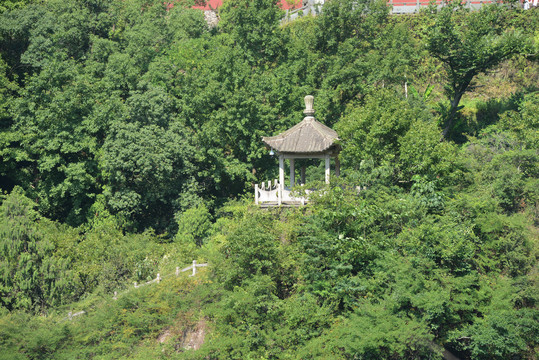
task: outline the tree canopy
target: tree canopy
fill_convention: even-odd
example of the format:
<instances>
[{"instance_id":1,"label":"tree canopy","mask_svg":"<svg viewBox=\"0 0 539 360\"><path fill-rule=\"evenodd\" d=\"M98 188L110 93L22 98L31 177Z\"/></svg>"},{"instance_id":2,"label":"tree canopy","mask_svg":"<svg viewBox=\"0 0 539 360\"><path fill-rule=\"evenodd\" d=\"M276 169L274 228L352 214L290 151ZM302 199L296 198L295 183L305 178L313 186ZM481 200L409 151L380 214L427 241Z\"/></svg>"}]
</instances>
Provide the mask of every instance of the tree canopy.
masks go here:
<instances>
[{"instance_id":1,"label":"tree canopy","mask_svg":"<svg viewBox=\"0 0 539 360\"><path fill-rule=\"evenodd\" d=\"M469 90L472 82L479 73L490 71L496 66L511 56L524 51L529 38L522 30L516 29L508 24L507 18L510 14L501 7L495 6L489 6L478 12L470 12L460 3L451 1L439 11L432 11L431 15L433 24L429 31L427 38L427 48L430 54L442 62L446 70L446 83L443 91L449 100L449 109L444 113L445 121L443 135L447 136L454 127L454 123L462 96Z\"/></svg>"}]
</instances>

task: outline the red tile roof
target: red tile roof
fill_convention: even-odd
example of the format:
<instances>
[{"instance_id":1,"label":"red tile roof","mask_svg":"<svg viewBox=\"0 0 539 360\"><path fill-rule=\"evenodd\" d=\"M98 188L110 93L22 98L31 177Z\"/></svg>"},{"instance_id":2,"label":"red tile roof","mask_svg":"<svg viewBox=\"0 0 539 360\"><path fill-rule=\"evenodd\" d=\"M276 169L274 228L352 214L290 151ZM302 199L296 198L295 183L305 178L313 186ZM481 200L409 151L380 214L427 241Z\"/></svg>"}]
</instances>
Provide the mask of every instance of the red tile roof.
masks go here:
<instances>
[{"instance_id":1,"label":"red tile roof","mask_svg":"<svg viewBox=\"0 0 539 360\"><path fill-rule=\"evenodd\" d=\"M197 6L193 6L193 8L197 9L206 10L215 9L219 8L222 4L224 0L206 0L204 6L201 5ZM300 8L302 6L302 2L297 0L296 4L292 4L292 5L288 3L284 0L280 0L279 6L284 10ZM165 2L165 4L167 8L167 10L171 9L174 5L174 2Z\"/></svg>"}]
</instances>

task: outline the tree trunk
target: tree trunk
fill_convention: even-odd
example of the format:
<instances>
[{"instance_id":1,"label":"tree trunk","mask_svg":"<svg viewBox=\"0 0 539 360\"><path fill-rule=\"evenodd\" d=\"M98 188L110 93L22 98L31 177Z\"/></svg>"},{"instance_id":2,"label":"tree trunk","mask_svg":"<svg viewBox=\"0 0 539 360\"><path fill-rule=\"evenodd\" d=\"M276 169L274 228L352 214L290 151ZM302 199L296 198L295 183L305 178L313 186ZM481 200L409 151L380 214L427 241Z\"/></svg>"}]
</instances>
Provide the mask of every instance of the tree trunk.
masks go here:
<instances>
[{"instance_id":1,"label":"tree trunk","mask_svg":"<svg viewBox=\"0 0 539 360\"><path fill-rule=\"evenodd\" d=\"M464 91L456 91L455 94L454 98L450 101L450 108L449 113L447 119L446 125L442 133L443 138L447 138L447 136L451 129L459 106L460 101L464 93Z\"/></svg>"}]
</instances>

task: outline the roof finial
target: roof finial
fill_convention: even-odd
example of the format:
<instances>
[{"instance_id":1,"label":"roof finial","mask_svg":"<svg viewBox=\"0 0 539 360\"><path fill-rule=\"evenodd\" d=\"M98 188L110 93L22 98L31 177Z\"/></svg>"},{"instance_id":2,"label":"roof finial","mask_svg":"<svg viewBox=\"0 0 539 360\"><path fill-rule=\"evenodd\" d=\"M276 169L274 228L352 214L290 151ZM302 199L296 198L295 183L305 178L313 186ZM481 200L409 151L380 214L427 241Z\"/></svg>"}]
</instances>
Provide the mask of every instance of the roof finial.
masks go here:
<instances>
[{"instance_id":1,"label":"roof finial","mask_svg":"<svg viewBox=\"0 0 539 360\"><path fill-rule=\"evenodd\" d=\"M314 97L312 95L308 95L304 98L306 109L304 110L304 114L307 116L313 116L315 112L314 108L313 110Z\"/></svg>"}]
</instances>

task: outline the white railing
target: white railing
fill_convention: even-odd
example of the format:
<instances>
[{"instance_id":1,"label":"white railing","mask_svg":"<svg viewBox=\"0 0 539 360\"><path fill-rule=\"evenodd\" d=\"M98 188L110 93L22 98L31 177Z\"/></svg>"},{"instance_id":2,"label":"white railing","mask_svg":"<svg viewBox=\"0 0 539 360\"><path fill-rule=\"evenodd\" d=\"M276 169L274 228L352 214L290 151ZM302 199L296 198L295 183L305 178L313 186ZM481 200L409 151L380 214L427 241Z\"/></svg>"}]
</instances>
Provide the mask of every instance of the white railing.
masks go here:
<instances>
[{"instance_id":1,"label":"white railing","mask_svg":"<svg viewBox=\"0 0 539 360\"><path fill-rule=\"evenodd\" d=\"M196 275L196 268L203 267L207 267L209 263L198 264L194 259L191 266L181 269L176 266L175 275L176 277L179 276L180 272L184 272L192 269L192 274L188 276L192 277ZM155 283L159 283L163 278L158 272L156 278L144 283L139 284L136 282L134 282L134 288L139 288L139 287ZM82 315L87 312L83 310L75 313L72 311L69 312L67 317L62 320L72 320L76 317ZM114 292L113 300L117 300L119 295L117 291ZM122 293L130 292L130 289L128 289ZM174 273L169 274L163 277L167 277Z\"/></svg>"},{"instance_id":2,"label":"white railing","mask_svg":"<svg viewBox=\"0 0 539 360\"><path fill-rule=\"evenodd\" d=\"M308 202L308 198L296 195L296 193L289 188L280 184L276 178L273 182L269 181L267 183L255 184L255 204L258 205L278 205L277 206L285 204L304 205ZM310 193L312 190L305 190L306 194Z\"/></svg>"},{"instance_id":3,"label":"white railing","mask_svg":"<svg viewBox=\"0 0 539 360\"><path fill-rule=\"evenodd\" d=\"M196 260L193 260L193 261L192 265L180 270L179 267L176 267L175 275L178 276L180 272L184 272L190 270L192 270L192 274L188 276L195 276L196 274L196 268L199 267L205 267L209 265L206 263L201 264L197 264ZM159 283L162 279L159 273L157 273L157 277L154 279L144 283L140 284L136 282L134 282L134 287L137 288L146 285L154 283Z\"/></svg>"}]
</instances>

